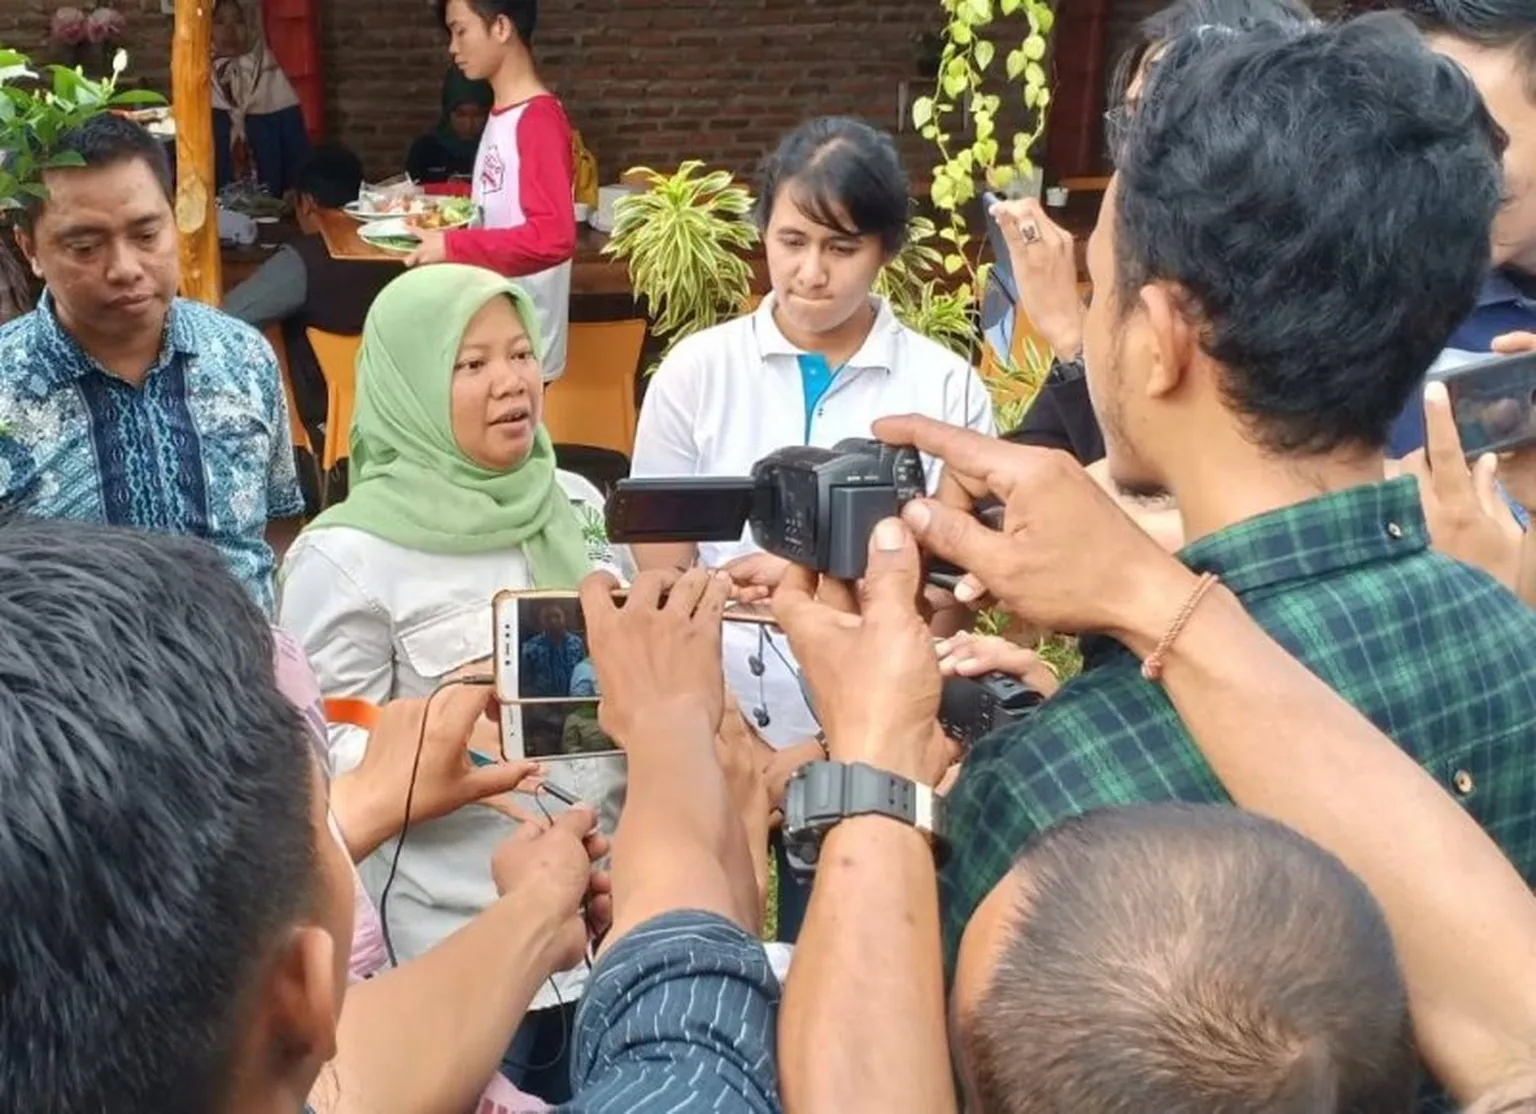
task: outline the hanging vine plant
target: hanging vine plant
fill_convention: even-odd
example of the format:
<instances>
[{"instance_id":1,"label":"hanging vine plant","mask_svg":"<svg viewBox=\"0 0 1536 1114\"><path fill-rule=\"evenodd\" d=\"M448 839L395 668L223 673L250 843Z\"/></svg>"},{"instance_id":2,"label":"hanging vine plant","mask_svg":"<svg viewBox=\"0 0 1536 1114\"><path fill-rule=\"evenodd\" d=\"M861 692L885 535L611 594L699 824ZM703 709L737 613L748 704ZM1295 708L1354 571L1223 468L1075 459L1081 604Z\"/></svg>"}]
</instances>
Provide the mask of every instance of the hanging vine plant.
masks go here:
<instances>
[{"instance_id":1,"label":"hanging vine plant","mask_svg":"<svg viewBox=\"0 0 1536 1114\"><path fill-rule=\"evenodd\" d=\"M941 217L936 234L942 245L941 270L957 281L957 292L974 311L985 282L985 268L976 266L974 240L963 211L976 198L979 181L999 192L1036 171L1030 154L1043 133L1051 100L1045 61L1056 14L1048 0L940 0L947 17L933 94L914 101L911 121L938 154L930 188L930 200ZM996 353L1002 364L1001 381L992 383L1000 404L1016 412L1042 380L1049 364L1042 353L1030 353L1023 367L1014 366L1009 353ZM1005 138L997 131L1006 96L1019 99L1030 124ZM1022 14L1026 33L1004 53L998 79L998 33Z\"/></svg>"}]
</instances>

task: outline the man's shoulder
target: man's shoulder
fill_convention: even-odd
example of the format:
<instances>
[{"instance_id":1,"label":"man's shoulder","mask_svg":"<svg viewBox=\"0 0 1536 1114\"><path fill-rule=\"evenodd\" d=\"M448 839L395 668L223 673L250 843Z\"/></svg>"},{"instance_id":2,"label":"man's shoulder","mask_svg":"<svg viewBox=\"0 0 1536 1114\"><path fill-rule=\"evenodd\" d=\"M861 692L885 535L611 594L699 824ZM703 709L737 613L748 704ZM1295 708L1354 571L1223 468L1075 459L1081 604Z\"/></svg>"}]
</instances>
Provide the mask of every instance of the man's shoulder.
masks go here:
<instances>
[{"instance_id":1,"label":"man's shoulder","mask_svg":"<svg viewBox=\"0 0 1536 1114\"><path fill-rule=\"evenodd\" d=\"M178 297L173 302L172 311L176 319L176 327L189 330L200 339L205 338L247 345L265 345L266 341L259 329L211 306L188 298Z\"/></svg>"},{"instance_id":2,"label":"man's shoulder","mask_svg":"<svg viewBox=\"0 0 1536 1114\"><path fill-rule=\"evenodd\" d=\"M213 307L192 300L177 298L173 305L173 336L179 348L196 354L199 367L203 372L229 378L240 384L265 389L275 386L276 356L270 343L260 330Z\"/></svg>"},{"instance_id":3,"label":"man's shoulder","mask_svg":"<svg viewBox=\"0 0 1536 1114\"><path fill-rule=\"evenodd\" d=\"M35 308L0 325L0 353L5 353L6 359L0 359L0 377L19 370L16 365L19 349L23 349L30 345L35 336L41 310Z\"/></svg>"}]
</instances>

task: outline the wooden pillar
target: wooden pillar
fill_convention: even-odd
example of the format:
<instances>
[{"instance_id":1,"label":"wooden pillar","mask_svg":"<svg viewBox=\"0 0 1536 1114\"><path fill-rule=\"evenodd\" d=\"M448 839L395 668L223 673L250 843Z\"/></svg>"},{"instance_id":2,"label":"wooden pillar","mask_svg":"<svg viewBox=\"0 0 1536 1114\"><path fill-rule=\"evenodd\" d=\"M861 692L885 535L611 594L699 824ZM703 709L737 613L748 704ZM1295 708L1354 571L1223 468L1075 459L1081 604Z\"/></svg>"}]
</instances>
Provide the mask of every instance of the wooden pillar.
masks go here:
<instances>
[{"instance_id":1,"label":"wooden pillar","mask_svg":"<svg viewBox=\"0 0 1536 1114\"><path fill-rule=\"evenodd\" d=\"M1046 163L1052 179L1096 174L1103 161L1103 117L1105 102L1108 0L1073 0L1058 5L1052 47L1054 85L1048 133Z\"/></svg>"},{"instance_id":2,"label":"wooden pillar","mask_svg":"<svg viewBox=\"0 0 1536 1114\"><path fill-rule=\"evenodd\" d=\"M211 88L211 37L213 0L175 0L171 92L176 131L176 191L175 208L181 269L181 291L184 296L216 306L222 301L222 281L216 205L215 168Z\"/></svg>"}]
</instances>

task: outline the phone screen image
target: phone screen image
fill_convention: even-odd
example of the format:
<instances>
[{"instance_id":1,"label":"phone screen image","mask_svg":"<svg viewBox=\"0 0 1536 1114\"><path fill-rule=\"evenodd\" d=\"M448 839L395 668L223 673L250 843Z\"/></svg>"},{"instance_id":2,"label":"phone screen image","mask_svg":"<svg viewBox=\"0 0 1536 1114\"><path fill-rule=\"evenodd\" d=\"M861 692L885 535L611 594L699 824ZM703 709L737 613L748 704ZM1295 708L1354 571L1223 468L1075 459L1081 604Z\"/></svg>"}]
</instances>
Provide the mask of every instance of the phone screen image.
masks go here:
<instances>
[{"instance_id":1,"label":"phone screen image","mask_svg":"<svg viewBox=\"0 0 1536 1114\"><path fill-rule=\"evenodd\" d=\"M516 598L517 662L517 700L522 701L580 701L595 704L599 696L594 668L590 657L585 618L578 598L574 596L524 596Z\"/></svg>"},{"instance_id":2,"label":"phone screen image","mask_svg":"<svg viewBox=\"0 0 1536 1114\"><path fill-rule=\"evenodd\" d=\"M519 714L523 756L535 760L611 754L619 749L617 743L604 733L598 725L598 704L591 701L526 704L511 709Z\"/></svg>"}]
</instances>

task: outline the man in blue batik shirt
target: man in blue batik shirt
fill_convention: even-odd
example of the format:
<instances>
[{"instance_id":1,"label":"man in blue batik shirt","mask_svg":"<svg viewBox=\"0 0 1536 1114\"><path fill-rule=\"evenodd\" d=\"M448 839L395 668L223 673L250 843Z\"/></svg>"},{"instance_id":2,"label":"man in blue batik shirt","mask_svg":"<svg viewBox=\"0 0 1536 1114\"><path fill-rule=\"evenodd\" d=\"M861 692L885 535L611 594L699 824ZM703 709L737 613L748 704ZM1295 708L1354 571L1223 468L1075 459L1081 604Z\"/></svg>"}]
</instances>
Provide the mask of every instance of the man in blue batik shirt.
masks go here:
<instances>
[{"instance_id":1,"label":"man in blue batik shirt","mask_svg":"<svg viewBox=\"0 0 1536 1114\"><path fill-rule=\"evenodd\" d=\"M38 308L0 328L0 510L50 518L81 519L199 537L215 545L232 571L269 614L274 610L274 554L266 536L271 521L299 516L304 507L294 465L284 391L272 349L257 331L208 307L176 297L180 280L169 168L162 146L137 124L103 113L61 140L60 149L78 155L84 165L46 172L47 200L25 210L16 241L47 289Z\"/></svg>"}]
</instances>

